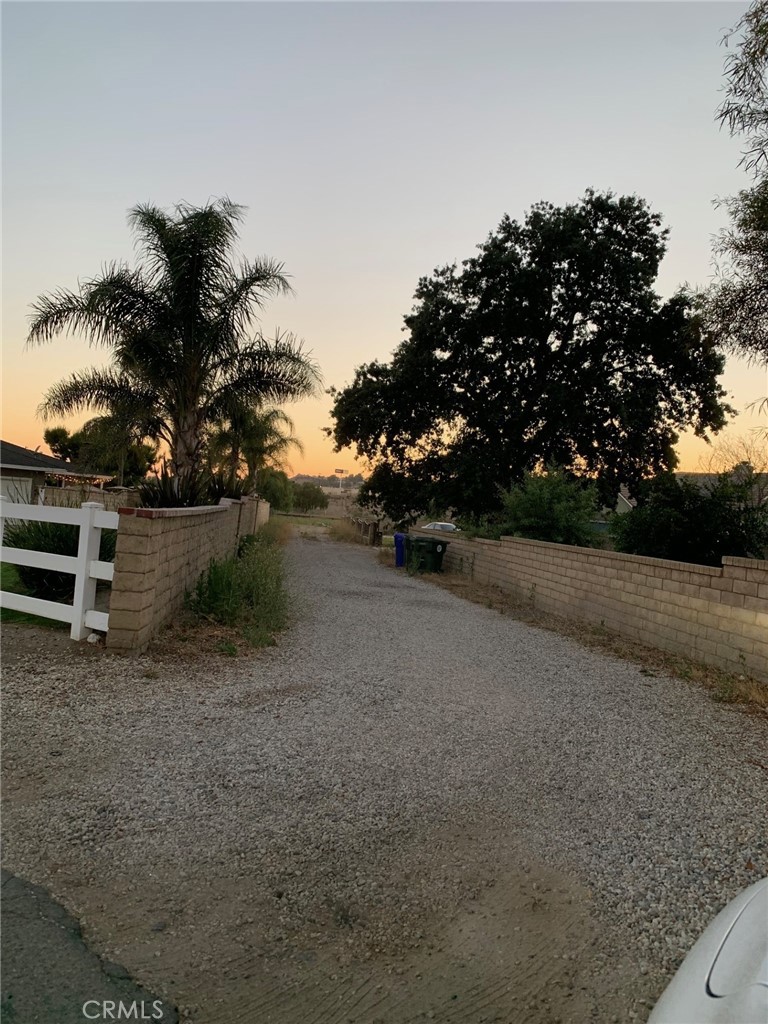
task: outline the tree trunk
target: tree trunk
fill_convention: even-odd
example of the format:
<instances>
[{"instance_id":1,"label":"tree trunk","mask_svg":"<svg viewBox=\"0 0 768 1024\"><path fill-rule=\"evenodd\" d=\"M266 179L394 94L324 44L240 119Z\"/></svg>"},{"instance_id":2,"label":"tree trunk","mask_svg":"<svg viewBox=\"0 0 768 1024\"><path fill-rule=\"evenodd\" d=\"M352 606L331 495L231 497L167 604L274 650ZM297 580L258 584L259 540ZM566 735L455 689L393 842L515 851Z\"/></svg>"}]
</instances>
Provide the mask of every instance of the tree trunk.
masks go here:
<instances>
[{"instance_id":1,"label":"tree trunk","mask_svg":"<svg viewBox=\"0 0 768 1024\"><path fill-rule=\"evenodd\" d=\"M174 434L174 444L171 453L171 462L174 475L178 476L180 482L187 482L193 479L199 474L200 466L201 439L196 416L193 414L182 417L181 421L175 425Z\"/></svg>"},{"instance_id":2,"label":"tree trunk","mask_svg":"<svg viewBox=\"0 0 768 1024\"><path fill-rule=\"evenodd\" d=\"M239 447L236 441L233 441L229 467L229 479L232 484L236 481L240 463L240 452Z\"/></svg>"}]
</instances>

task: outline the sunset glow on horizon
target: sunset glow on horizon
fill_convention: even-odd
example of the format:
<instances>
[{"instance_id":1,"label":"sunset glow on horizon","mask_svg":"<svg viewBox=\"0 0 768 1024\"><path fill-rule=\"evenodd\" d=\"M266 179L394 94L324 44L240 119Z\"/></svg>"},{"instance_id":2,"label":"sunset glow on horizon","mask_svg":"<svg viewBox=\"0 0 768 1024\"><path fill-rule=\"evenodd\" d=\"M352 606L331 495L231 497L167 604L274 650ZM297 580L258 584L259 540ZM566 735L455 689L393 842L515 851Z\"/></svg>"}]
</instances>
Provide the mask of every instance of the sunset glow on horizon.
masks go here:
<instances>
[{"instance_id":1,"label":"sunset glow on horizon","mask_svg":"<svg viewBox=\"0 0 768 1024\"><path fill-rule=\"evenodd\" d=\"M671 231L657 289L666 298L682 285L704 286L712 279L711 239L728 221L712 201L748 186L734 142L713 121L722 83L722 33L741 16L746 4L404 4L6 3L3 8L4 277L3 281L3 439L47 452L37 408L46 389L70 372L107 361L107 353L68 337L27 351L25 343L30 306L38 296L96 275L108 262L136 259L125 214L132 205L148 201L164 207L226 195L248 207L238 246L246 257L266 254L284 263L296 293L265 305L261 327L268 338L279 328L302 338L322 369L325 386L344 387L360 363L387 359L399 343L418 280L439 266L468 258L506 213L519 220L536 201L575 202L589 186L644 196ZM331 425L329 395L285 407L306 450L290 458L290 473L366 472L350 449L337 453L323 430ZM723 433L746 436L767 421L748 405L768 394L766 370L729 357L722 381L739 413ZM706 442L687 433L678 446L681 470L701 470L709 451ZM52 423L78 428L90 414Z\"/></svg>"}]
</instances>

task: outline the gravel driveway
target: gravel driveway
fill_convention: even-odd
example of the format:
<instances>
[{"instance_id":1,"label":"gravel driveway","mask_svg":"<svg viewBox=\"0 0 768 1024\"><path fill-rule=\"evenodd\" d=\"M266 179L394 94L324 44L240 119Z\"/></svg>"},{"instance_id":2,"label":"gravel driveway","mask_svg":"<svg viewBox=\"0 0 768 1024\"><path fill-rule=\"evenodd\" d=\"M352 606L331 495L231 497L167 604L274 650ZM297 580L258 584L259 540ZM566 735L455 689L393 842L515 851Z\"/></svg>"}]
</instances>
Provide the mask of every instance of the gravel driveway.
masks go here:
<instances>
[{"instance_id":1,"label":"gravel driveway","mask_svg":"<svg viewBox=\"0 0 768 1024\"><path fill-rule=\"evenodd\" d=\"M156 654L132 660L84 649L44 630L35 636L45 664L29 656L23 632L4 631L5 863L10 870L51 890L81 920L89 942L199 1024L399 1024L426 1020L518 1024L642 1019L702 927L740 889L768 872L768 764L766 716L715 703L702 691L525 625L379 565L371 549L297 538L288 549L297 620L277 647L243 659Z\"/></svg>"}]
</instances>

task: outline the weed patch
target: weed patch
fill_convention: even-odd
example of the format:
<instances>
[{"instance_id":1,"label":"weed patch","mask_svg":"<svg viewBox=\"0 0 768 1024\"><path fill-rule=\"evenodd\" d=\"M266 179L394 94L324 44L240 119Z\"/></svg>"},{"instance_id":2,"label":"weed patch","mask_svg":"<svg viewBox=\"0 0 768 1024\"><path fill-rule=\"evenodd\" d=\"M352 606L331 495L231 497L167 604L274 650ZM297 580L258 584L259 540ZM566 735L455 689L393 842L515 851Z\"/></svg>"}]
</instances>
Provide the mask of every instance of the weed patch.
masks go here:
<instances>
[{"instance_id":1,"label":"weed patch","mask_svg":"<svg viewBox=\"0 0 768 1024\"><path fill-rule=\"evenodd\" d=\"M286 627L288 616L288 597L285 589L283 555L280 544L281 530L267 526L257 534L243 538L238 557L210 563L208 568L200 577L193 592L188 595L188 607L196 620L215 624L236 630L250 645L259 647L273 644L276 634ZM218 651L232 657L238 653L238 646L230 637L219 640Z\"/></svg>"},{"instance_id":2,"label":"weed patch","mask_svg":"<svg viewBox=\"0 0 768 1024\"><path fill-rule=\"evenodd\" d=\"M395 559L395 549L392 547L383 547L378 550L377 558L379 563L386 566L395 567L396 564Z\"/></svg>"},{"instance_id":3,"label":"weed patch","mask_svg":"<svg viewBox=\"0 0 768 1024\"><path fill-rule=\"evenodd\" d=\"M260 529L258 534L248 536L261 543L269 543L273 544L284 545L290 540L292 534L291 523L280 517L270 517L267 523Z\"/></svg>"},{"instance_id":4,"label":"weed patch","mask_svg":"<svg viewBox=\"0 0 768 1024\"><path fill-rule=\"evenodd\" d=\"M359 527L354 523L345 519L331 521L328 532L331 539L340 542L368 545L367 537L361 535Z\"/></svg>"}]
</instances>

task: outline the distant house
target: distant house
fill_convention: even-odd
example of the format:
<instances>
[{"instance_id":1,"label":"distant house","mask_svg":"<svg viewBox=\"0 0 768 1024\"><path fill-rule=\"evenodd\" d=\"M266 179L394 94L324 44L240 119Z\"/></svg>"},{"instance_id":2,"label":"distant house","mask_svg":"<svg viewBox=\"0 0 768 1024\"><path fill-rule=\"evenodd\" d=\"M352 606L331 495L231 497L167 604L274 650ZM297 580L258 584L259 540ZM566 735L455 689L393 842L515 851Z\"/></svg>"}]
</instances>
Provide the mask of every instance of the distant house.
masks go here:
<instances>
[{"instance_id":1,"label":"distant house","mask_svg":"<svg viewBox=\"0 0 768 1024\"><path fill-rule=\"evenodd\" d=\"M615 505L612 507L603 506L593 519L592 524L595 530L600 533L606 532L608 527L608 522L612 515L617 514L621 515L631 511L636 507L636 501L631 497L627 488L622 484Z\"/></svg>"},{"instance_id":2,"label":"distant house","mask_svg":"<svg viewBox=\"0 0 768 1024\"><path fill-rule=\"evenodd\" d=\"M636 501L631 497L629 492L625 485L621 485L616 504L613 510L615 513L622 514L632 511L636 506Z\"/></svg>"},{"instance_id":3,"label":"distant house","mask_svg":"<svg viewBox=\"0 0 768 1024\"><path fill-rule=\"evenodd\" d=\"M95 482L104 483L112 478L108 475L87 472L68 462L4 441L0 441L0 494L4 498L15 502L32 503L37 502L39 493L46 483L46 479L55 478L57 484L83 482Z\"/></svg>"}]
</instances>

